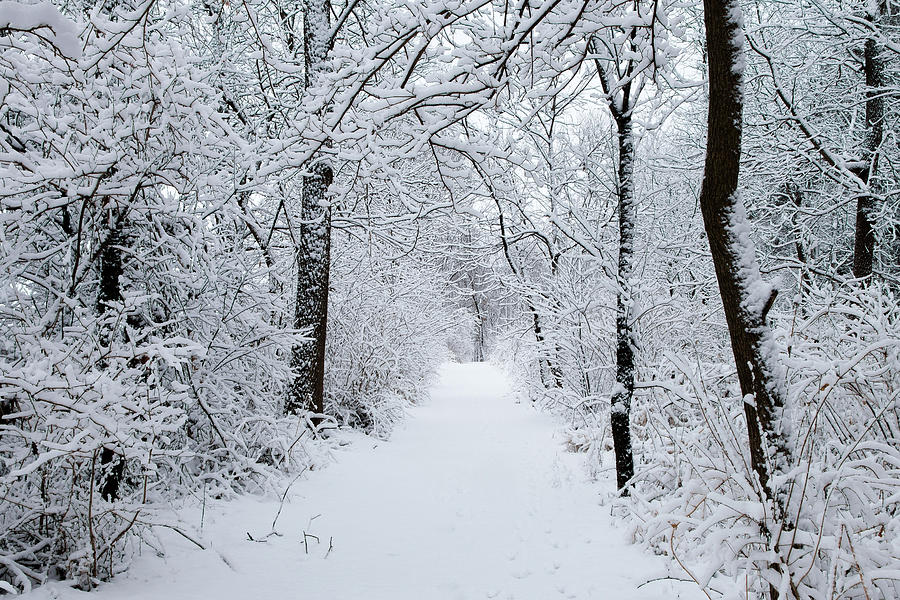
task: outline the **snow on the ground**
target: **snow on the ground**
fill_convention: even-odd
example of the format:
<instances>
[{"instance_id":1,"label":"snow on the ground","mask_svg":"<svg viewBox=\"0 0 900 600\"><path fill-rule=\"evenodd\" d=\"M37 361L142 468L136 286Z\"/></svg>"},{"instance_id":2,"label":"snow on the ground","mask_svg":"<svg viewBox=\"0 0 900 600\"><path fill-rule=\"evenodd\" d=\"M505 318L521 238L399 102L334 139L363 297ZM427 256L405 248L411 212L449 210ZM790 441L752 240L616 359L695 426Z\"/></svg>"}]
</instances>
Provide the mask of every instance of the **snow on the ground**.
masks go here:
<instances>
[{"instance_id":1,"label":"snow on the ground","mask_svg":"<svg viewBox=\"0 0 900 600\"><path fill-rule=\"evenodd\" d=\"M602 486L588 482L577 457L566 452L555 419L515 400L501 372L486 364L447 365L428 405L411 409L409 419L388 443L360 436L338 453L337 462L295 483L275 528L283 535L255 541L266 536L279 506L278 500L248 498L207 507L203 535L209 549L204 551L175 536L168 537L165 558L147 550L127 573L88 595L71 589L47 586L29 595L34 600L49 598L104 600L186 599L437 600L487 599L550 600L557 598L623 600L690 599L702 597L693 585L666 579L667 562L628 544L607 507L600 505ZM303 531L320 539L307 538L304 545Z\"/></svg>"}]
</instances>

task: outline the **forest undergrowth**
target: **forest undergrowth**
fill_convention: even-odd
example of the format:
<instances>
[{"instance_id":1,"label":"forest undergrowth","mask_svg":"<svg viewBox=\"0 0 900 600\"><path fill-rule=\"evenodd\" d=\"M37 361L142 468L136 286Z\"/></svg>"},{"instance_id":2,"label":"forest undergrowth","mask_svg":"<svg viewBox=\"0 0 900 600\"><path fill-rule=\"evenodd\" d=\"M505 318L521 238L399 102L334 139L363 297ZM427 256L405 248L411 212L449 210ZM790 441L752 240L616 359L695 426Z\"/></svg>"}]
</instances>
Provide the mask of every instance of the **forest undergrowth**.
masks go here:
<instances>
[{"instance_id":1,"label":"forest undergrowth","mask_svg":"<svg viewBox=\"0 0 900 600\"><path fill-rule=\"evenodd\" d=\"M784 366L781 376L788 390L795 462L779 484L788 490L787 519L778 521L750 466L742 402L724 338L718 348L700 348L689 336L658 347L644 342L641 351L658 359L642 363L633 410L633 434L638 464L628 497L614 501L626 517L635 540L654 552L675 559L685 578L694 581L713 598L763 597L772 585L786 597L825 599L850 598L894 598L900 590L897 570L900 497L897 486L900 476L900 328L900 312L891 288L875 285L862 289L842 285L805 289L802 302L777 317L776 335ZM595 477L611 467L608 404L601 395L585 398L572 389L548 389L533 377L529 389L534 400L567 417L569 449L586 453L585 463ZM520 353L536 362L533 348Z\"/></svg>"}]
</instances>

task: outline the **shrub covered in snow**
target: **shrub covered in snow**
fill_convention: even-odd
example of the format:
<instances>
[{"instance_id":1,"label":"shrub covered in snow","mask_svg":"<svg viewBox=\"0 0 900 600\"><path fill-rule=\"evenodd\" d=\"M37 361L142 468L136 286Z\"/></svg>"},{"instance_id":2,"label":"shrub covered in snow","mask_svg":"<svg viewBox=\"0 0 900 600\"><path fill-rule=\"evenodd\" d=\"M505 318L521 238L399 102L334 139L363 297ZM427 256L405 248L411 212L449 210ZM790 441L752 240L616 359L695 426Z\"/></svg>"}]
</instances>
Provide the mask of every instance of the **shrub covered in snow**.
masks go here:
<instances>
[{"instance_id":1,"label":"shrub covered in snow","mask_svg":"<svg viewBox=\"0 0 900 600\"><path fill-rule=\"evenodd\" d=\"M441 284L442 275L426 264L383 266L373 263L364 277L339 277L333 293L330 311L328 340L329 348L326 375L326 412L343 425L359 428L380 437L386 437L396 422L403 416L405 407L424 400L438 366L449 358L446 340L455 327L454 310L448 310L447 292ZM347 266L338 260L334 267L339 271Z\"/></svg>"},{"instance_id":2,"label":"shrub covered in snow","mask_svg":"<svg viewBox=\"0 0 900 600\"><path fill-rule=\"evenodd\" d=\"M283 356L298 336L278 324L285 307L268 285L268 273L258 251L246 245L246 228L233 201L233 129L215 112L217 93L198 64L169 33L186 25L181 13L158 14L145 5L92 14L89 22L72 23L48 4L16 5L5 1L2 14L13 34L0 39L0 70L10 85L2 91L6 147L0 166L0 492L0 588L13 592L50 577L74 580L84 589L120 570L132 536L163 522L159 512L169 501L202 488L212 495L266 487L274 469L304 463L296 420L281 417L281 393L288 373Z\"/></svg>"},{"instance_id":3,"label":"shrub covered in snow","mask_svg":"<svg viewBox=\"0 0 900 600\"><path fill-rule=\"evenodd\" d=\"M703 589L731 598L763 595L771 586L785 597L824 599L895 598L900 592L898 532L900 528L900 413L897 402L900 392L900 315L895 298L884 288L874 285L864 289L816 290L807 306L781 329L793 435L795 465L777 484L788 491L786 522L777 522L750 468L741 398L728 364L704 364L671 354L662 364L643 399L650 422L638 432L648 464L639 471L631 504L636 535L659 551L670 554Z\"/></svg>"}]
</instances>

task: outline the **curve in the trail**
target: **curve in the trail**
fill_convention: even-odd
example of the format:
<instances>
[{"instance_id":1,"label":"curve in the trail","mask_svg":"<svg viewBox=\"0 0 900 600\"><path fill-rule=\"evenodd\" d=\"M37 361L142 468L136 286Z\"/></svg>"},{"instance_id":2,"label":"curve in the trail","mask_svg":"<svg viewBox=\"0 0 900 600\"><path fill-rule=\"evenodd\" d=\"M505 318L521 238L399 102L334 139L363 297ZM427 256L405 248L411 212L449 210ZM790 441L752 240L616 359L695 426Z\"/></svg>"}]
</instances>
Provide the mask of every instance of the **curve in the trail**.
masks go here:
<instances>
[{"instance_id":1,"label":"curve in the trail","mask_svg":"<svg viewBox=\"0 0 900 600\"><path fill-rule=\"evenodd\" d=\"M90 595L92 600L196 599L227 600L442 600L483 599L550 600L554 599L655 600L700 597L693 586L667 579L664 559L650 556L626 542L623 531L615 527L609 509L599 504L599 485L588 482L577 457L567 453L558 434L560 423L513 398L501 372L486 364L446 365L427 405L412 409L409 419L388 443L359 436L338 458L336 463L296 484L293 496L278 519L279 536L251 542L268 532L278 503L248 499L225 504L205 532L214 549L204 552L175 542L164 560L148 553L126 575ZM38 595L81 598L81 592L48 589Z\"/></svg>"}]
</instances>

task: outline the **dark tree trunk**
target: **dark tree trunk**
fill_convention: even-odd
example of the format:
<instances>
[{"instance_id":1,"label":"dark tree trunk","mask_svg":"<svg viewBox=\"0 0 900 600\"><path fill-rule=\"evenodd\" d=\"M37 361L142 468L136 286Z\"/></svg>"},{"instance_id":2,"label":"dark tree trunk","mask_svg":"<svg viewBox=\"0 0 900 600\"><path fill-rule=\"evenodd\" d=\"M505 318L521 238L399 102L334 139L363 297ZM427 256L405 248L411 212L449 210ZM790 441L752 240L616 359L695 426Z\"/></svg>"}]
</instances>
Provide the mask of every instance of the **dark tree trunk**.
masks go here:
<instances>
[{"instance_id":1,"label":"dark tree trunk","mask_svg":"<svg viewBox=\"0 0 900 600\"><path fill-rule=\"evenodd\" d=\"M864 47L864 69L866 88L865 112L866 136L862 159L863 164L852 170L870 190L874 184L873 177L877 170L878 154L884 135L883 123L884 117L884 59L881 55L883 48L879 47L874 37L868 37ZM876 199L870 192L860 196L857 201L853 266L853 274L857 279L872 275L875 248L874 217ZM867 20L875 27L884 9L884 2L877 2L877 14L868 16Z\"/></svg>"},{"instance_id":2,"label":"dark tree trunk","mask_svg":"<svg viewBox=\"0 0 900 600\"><path fill-rule=\"evenodd\" d=\"M630 427L630 413L635 384L635 341L631 323L633 302L630 284L633 272L633 257L636 213L634 202L633 174L634 142L630 112L616 115L619 154L618 159L618 189L619 239L617 308L616 317L616 386L611 399L611 429L616 461L617 486L625 496L628 492L626 485L634 475L633 454Z\"/></svg>"},{"instance_id":3,"label":"dark tree trunk","mask_svg":"<svg viewBox=\"0 0 900 600\"><path fill-rule=\"evenodd\" d=\"M857 199L853 264L852 269L853 276L862 279L872 274L875 245L873 214L875 203L874 198L868 194L864 194ZM868 167L852 170L864 183L868 183Z\"/></svg>"},{"instance_id":4,"label":"dark tree trunk","mask_svg":"<svg viewBox=\"0 0 900 600\"><path fill-rule=\"evenodd\" d=\"M740 28L740 7L736 0L704 0L709 73L709 102L707 150L700 202L733 350L747 424L752 467L766 498L773 503L777 520L783 522L785 497L771 486L772 472L788 470L791 462L787 426L783 418L783 394L777 370L777 358L765 316L775 296L765 294L744 208L737 191L741 145L742 107L742 56L743 34Z\"/></svg>"},{"instance_id":5,"label":"dark tree trunk","mask_svg":"<svg viewBox=\"0 0 900 600\"><path fill-rule=\"evenodd\" d=\"M298 344L293 348L291 365L293 376L285 409L287 413L296 414L305 409L320 414L324 412L324 383L330 256L330 209L321 207L326 200L326 192L332 180L332 169L326 165L319 163L313 169L314 174L304 178L302 217L297 253L297 281L294 328L307 332L308 340Z\"/></svg>"},{"instance_id":6,"label":"dark tree trunk","mask_svg":"<svg viewBox=\"0 0 900 600\"><path fill-rule=\"evenodd\" d=\"M331 238L331 210L328 204L327 192L333 178L333 168L319 157L310 169L310 174L304 177L301 207L301 220L296 260L297 278L294 327L305 332L310 339L293 347L291 363L293 377L285 404L285 411L291 415L307 409L319 414L324 413L324 383ZM315 85L319 74L323 71L330 41L328 37L330 30L330 0L307 0L304 7L304 45L307 91Z\"/></svg>"},{"instance_id":7,"label":"dark tree trunk","mask_svg":"<svg viewBox=\"0 0 900 600\"><path fill-rule=\"evenodd\" d=\"M806 267L808 259L803 239L803 231L799 220L799 216L803 203L803 193L796 185L790 184L787 189L787 194L794 207L791 220L795 242L795 249L798 262Z\"/></svg>"},{"instance_id":8,"label":"dark tree trunk","mask_svg":"<svg viewBox=\"0 0 900 600\"><path fill-rule=\"evenodd\" d=\"M795 238L795 249L798 262L800 265L798 279L798 290L799 310L801 315L806 315L805 299L807 294L808 283L807 282L809 267L806 247L804 243L802 227L799 220L799 216L803 201L803 192L795 185L790 185L788 191L789 195L794 207L792 218L793 233Z\"/></svg>"},{"instance_id":9,"label":"dark tree trunk","mask_svg":"<svg viewBox=\"0 0 900 600\"><path fill-rule=\"evenodd\" d=\"M563 372L560 365L561 361L562 349L558 341L554 345L554 352L552 356L549 353L546 359L549 370L553 377L552 382L556 388L561 389L564 383ZM554 252L552 249L558 247L555 237L555 229L554 232L554 241L548 247L548 251L550 255L551 273L554 280L556 280L559 268L559 263L561 256L560 252ZM550 303L557 314L562 314L562 309L559 300L556 296L545 294L542 296ZM556 210L553 207L554 203L551 194L551 212Z\"/></svg>"},{"instance_id":10,"label":"dark tree trunk","mask_svg":"<svg viewBox=\"0 0 900 600\"><path fill-rule=\"evenodd\" d=\"M99 285L96 306L97 313L101 319L101 344L105 346L111 342L114 334L102 318L111 305L121 303L122 297L120 286L120 278L123 273L122 244L123 238L123 225L118 210L110 209L107 214L109 230L99 255L98 266ZM121 457L108 446L104 446L100 453L100 470L99 491L102 498L108 501L113 501L117 499L125 465ZM105 364L101 362L100 367L106 368Z\"/></svg>"},{"instance_id":11,"label":"dark tree trunk","mask_svg":"<svg viewBox=\"0 0 900 600\"><path fill-rule=\"evenodd\" d=\"M618 145L617 188L619 227L619 250L617 270L616 329L616 380L611 399L610 423L616 461L617 487L623 495L628 495L627 483L634 477L633 449L630 428L631 407L635 385L635 338L632 326L634 300L631 285L634 267L635 226L637 217L634 199L634 162L635 156L632 112L640 94L640 86L633 88L636 64L631 58L615 67L605 67L597 58L595 62L600 83L607 99L607 105L616 124ZM634 50L635 31L631 30L621 54ZM590 51L600 53L600 47L592 42Z\"/></svg>"},{"instance_id":12,"label":"dark tree trunk","mask_svg":"<svg viewBox=\"0 0 900 600\"><path fill-rule=\"evenodd\" d=\"M532 326L536 341L539 349L542 346L544 339L542 328L540 322L539 316L533 307L529 306L532 316ZM541 381L545 389L549 389L550 385L545 361L539 357L538 360L538 365Z\"/></svg>"},{"instance_id":13,"label":"dark tree trunk","mask_svg":"<svg viewBox=\"0 0 900 600\"><path fill-rule=\"evenodd\" d=\"M475 312L476 322L476 327L473 354L473 362L484 362L485 358L484 350L485 342L485 334L484 329L485 325L483 312L478 302L476 292L473 284L473 293L472 298Z\"/></svg>"},{"instance_id":14,"label":"dark tree trunk","mask_svg":"<svg viewBox=\"0 0 900 600\"><path fill-rule=\"evenodd\" d=\"M541 379L543 384L546 389L553 387L562 388L562 374L559 368L552 359L548 358L539 358L539 367ZM529 302L528 309L532 316L532 322L534 335L539 348L543 348L546 339L544 334L539 315L535 307Z\"/></svg>"},{"instance_id":15,"label":"dark tree trunk","mask_svg":"<svg viewBox=\"0 0 900 600\"><path fill-rule=\"evenodd\" d=\"M98 267L99 285L97 301L97 313L103 315L112 303L120 303L122 299L120 284L120 278L123 272L123 266L121 246L121 226L116 222L115 211L112 211L109 233L103 243L103 247L99 255Z\"/></svg>"}]
</instances>

